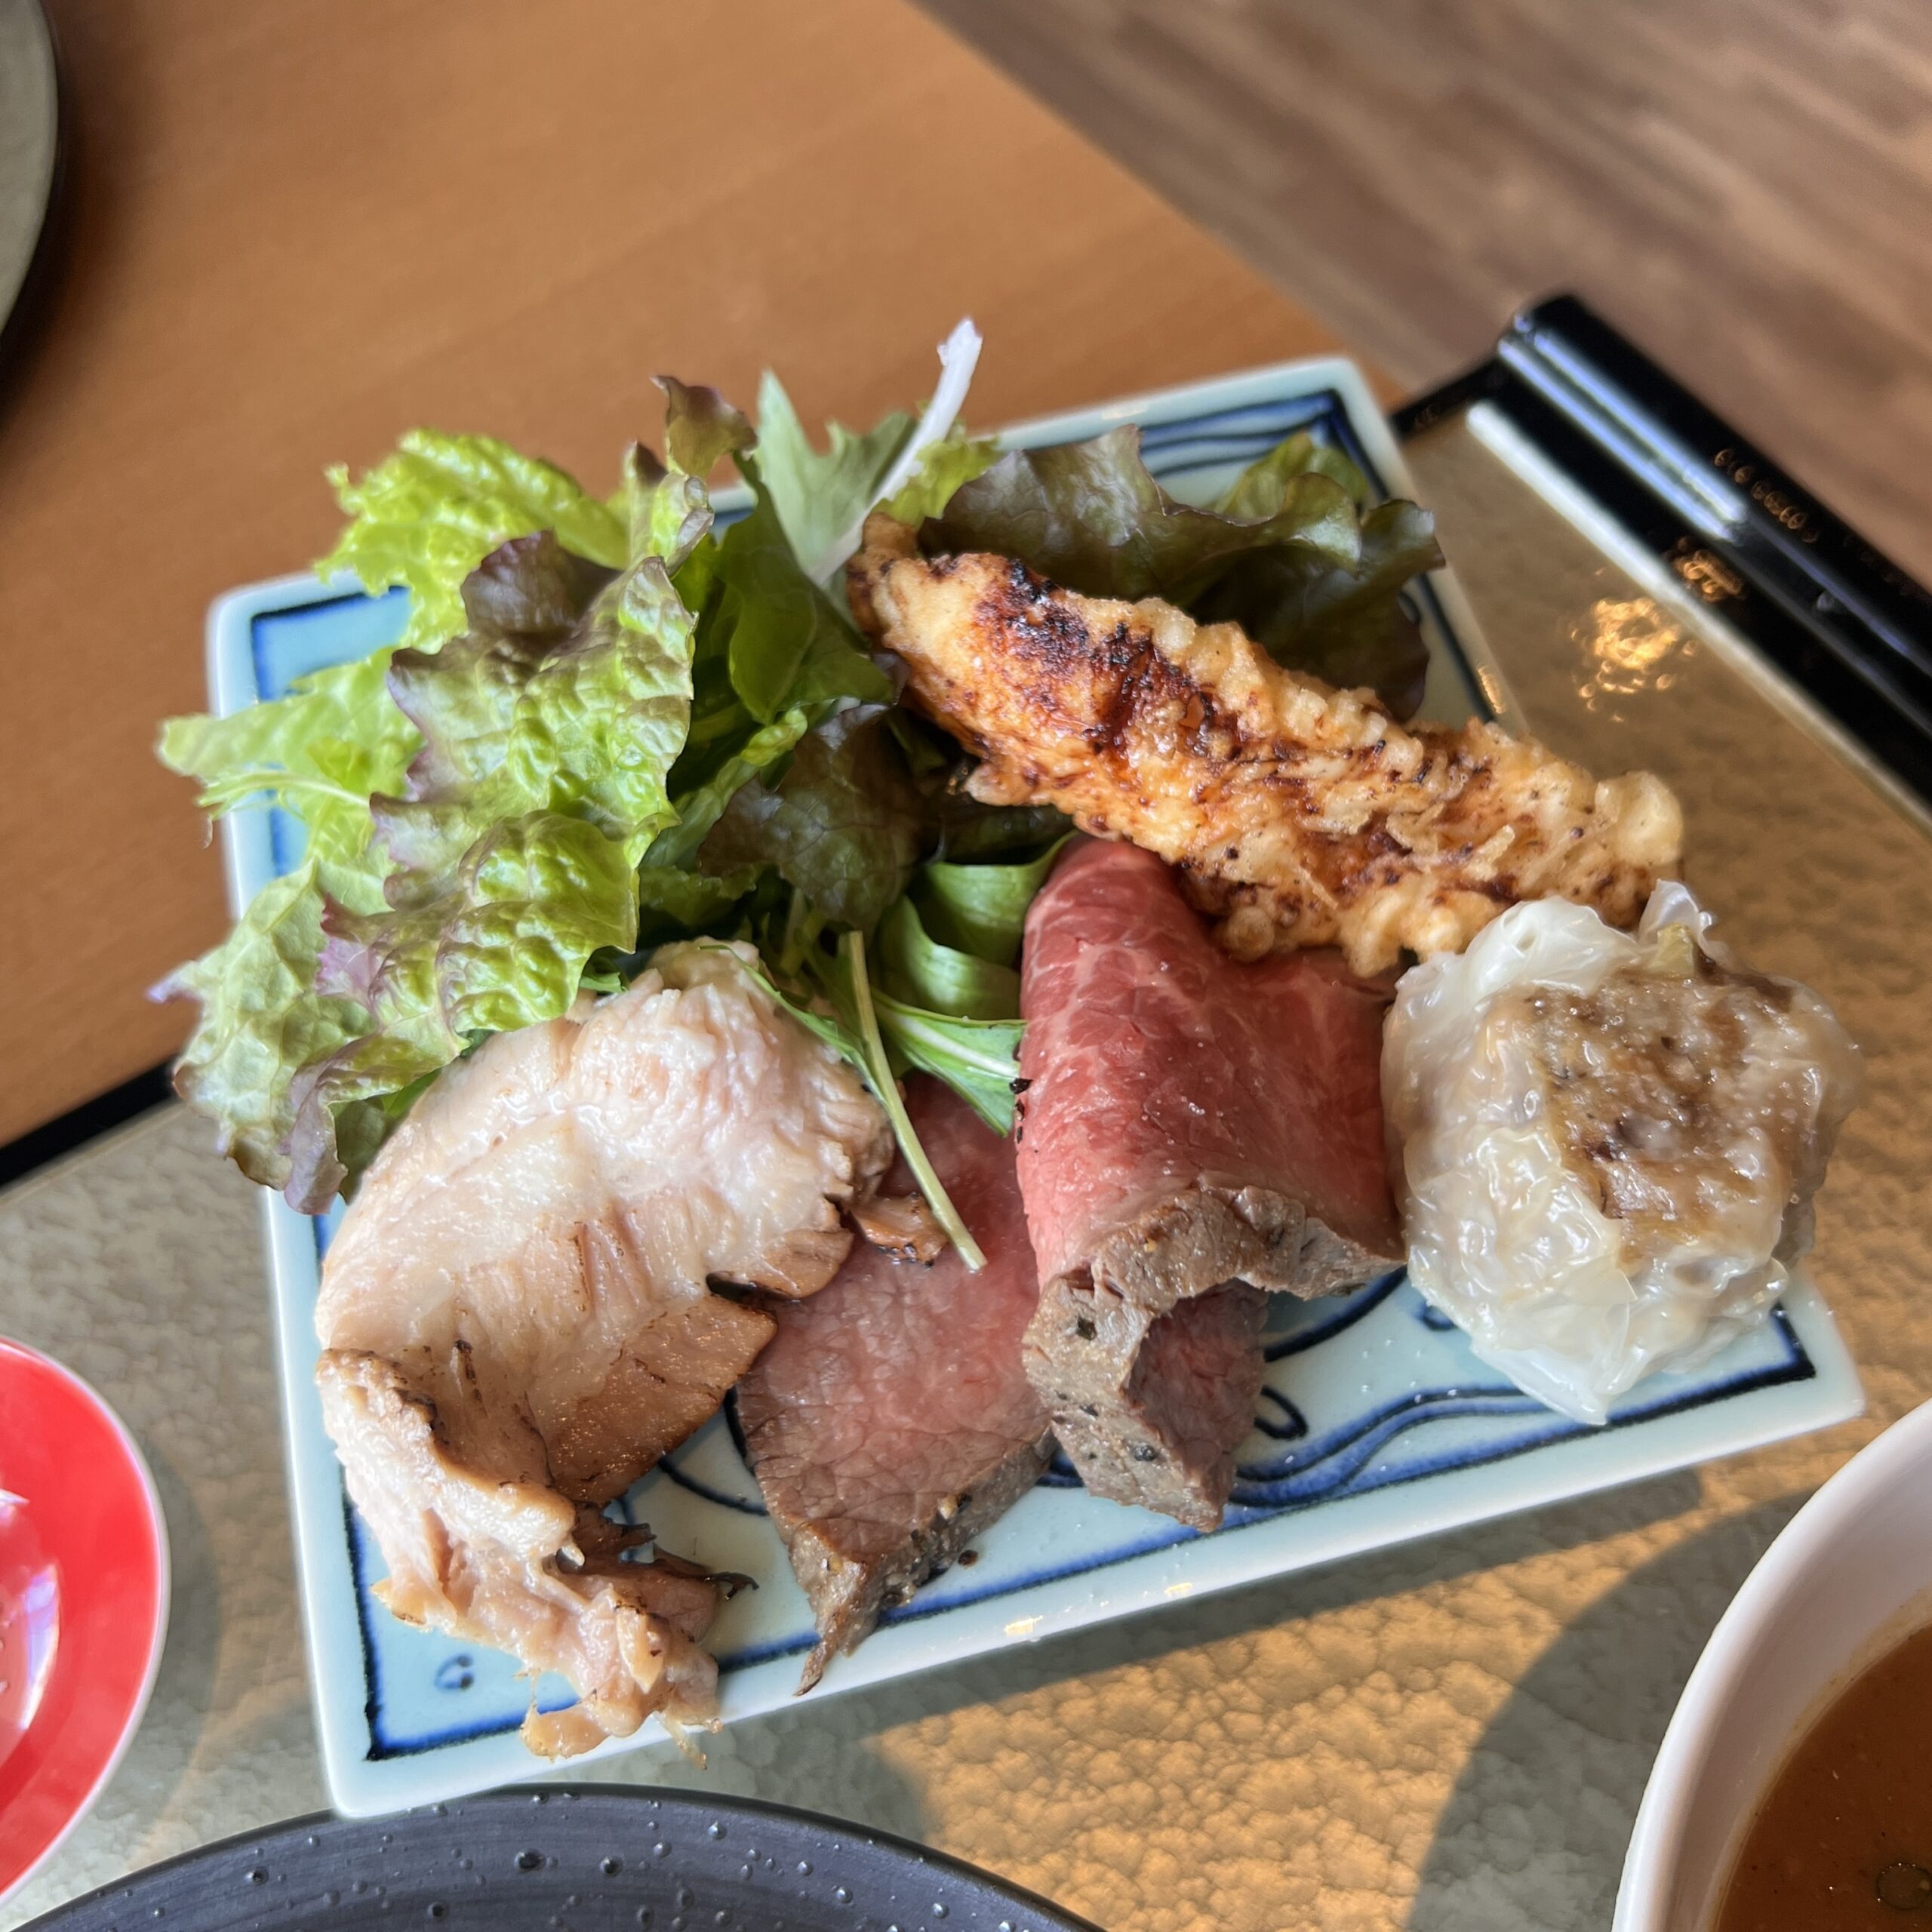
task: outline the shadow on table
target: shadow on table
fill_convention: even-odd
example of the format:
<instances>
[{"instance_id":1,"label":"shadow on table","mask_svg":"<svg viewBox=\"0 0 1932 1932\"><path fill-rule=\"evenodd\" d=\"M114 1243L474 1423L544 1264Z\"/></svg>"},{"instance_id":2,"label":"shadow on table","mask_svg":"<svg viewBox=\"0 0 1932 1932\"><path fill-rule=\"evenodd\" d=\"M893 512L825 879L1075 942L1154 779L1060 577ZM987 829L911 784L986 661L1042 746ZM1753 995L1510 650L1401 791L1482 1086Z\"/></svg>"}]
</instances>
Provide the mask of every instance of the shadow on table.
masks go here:
<instances>
[{"instance_id":1,"label":"shadow on table","mask_svg":"<svg viewBox=\"0 0 1932 1932\"><path fill-rule=\"evenodd\" d=\"M700 1786L802 1805L923 1840L934 1833L917 1786L870 1746L878 1734L976 1706L1025 1697L1047 1684L1103 1674L1371 1600L1620 1534L1684 1514L1700 1501L1697 1478L1686 1472L1238 1588L1226 1592L962 1662L830 1699L808 1697L792 1709L735 1723L717 1740L709 1771L695 1779L669 1747L650 1747L597 1770L622 1781ZM1693 1642L1691 1655L1717 1613L1715 1608Z\"/></svg>"},{"instance_id":2,"label":"shadow on table","mask_svg":"<svg viewBox=\"0 0 1932 1932\"><path fill-rule=\"evenodd\" d=\"M1684 1472L1579 1500L1344 1558L1303 1572L1262 1580L1193 1601L1162 1605L1155 1614L1137 1615L878 1687L879 1694L918 1704L920 1715L939 1713L993 1697L1023 1693L1060 1679L1102 1673L1381 1598L1614 1536L1678 1516L1698 1506L1701 1493L1695 1475Z\"/></svg>"},{"instance_id":3,"label":"shadow on table","mask_svg":"<svg viewBox=\"0 0 1932 1932\"><path fill-rule=\"evenodd\" d=\"M220 1571L210 1529L189 1484L155 1447L146 1447L146 1456L160 1499L169 1543L171 1580L168 1628L149 1708L168 1714L167 1723L145 1721L131 1742L114 1789L127 1807L118 1828L140 1833L160 1815L185 1773L201 1738L203 1717L213 1704L221 1620Z\"/></svg>"},{"instance_id":4,"label":"shadow on table","mask_svg":"<svg viewBox=\"0 0 1932 1932\"><path fill-rule=\"evenodd\" d=\"M1801 1494L1770 1501L1699 1534L1632 1573L1563 1632L1518 1684L1476 1746L1439 1820L1407 1923L1411 1932L1577 1932L1610 1924L1626 1847L1652 1764L1680 1694L1715 1623L1765 1549L1805 1499Z\"/></svg>"}]
</instances>

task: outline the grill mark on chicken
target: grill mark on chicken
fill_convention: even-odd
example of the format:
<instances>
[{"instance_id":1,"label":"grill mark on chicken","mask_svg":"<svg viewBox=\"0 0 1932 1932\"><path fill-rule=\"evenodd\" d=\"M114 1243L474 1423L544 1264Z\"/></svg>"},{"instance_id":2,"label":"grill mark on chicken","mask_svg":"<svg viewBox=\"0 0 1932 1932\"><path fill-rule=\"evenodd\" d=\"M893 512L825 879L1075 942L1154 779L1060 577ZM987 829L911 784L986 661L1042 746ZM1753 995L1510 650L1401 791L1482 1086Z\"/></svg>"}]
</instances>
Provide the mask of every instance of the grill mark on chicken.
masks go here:
<instances>
[{"instance_id":1,"label":"grill mark on chicken","mask_svg":"<svg viewBox=\"0 0 1932 1932\"><path fill-rule=\"evenodd\" d=\"M1014 657L1033 674L1027 688L1032 700L1079 734L1094 755L1127 777L1134 735L1147 718L1161 718L1169 728L1176 722L1192 749L1204 758L1233 756L1240 743L1238 727L1214 704L1212 696L1179 672L1124 617L1097 639L1078 605L1054 594L1054 586L1015 560L978 600L977 620L986 626L1009 629L1017 645ZM1066 704L1068 685L1094 666L1106 674L1096 679L1093 716L1084 716ZM944 581L964 559L951 559L937 580Z\"/></svg>"},{"instance_id":2,"label":"grill mark on chicken","mask_svg":"<svg viewBox=\"0 0 1932 1932\"><path fill-rule=\"evenodd\" d=\"M1657 879L1675 873L1681 856L1681 814L1667 787L1646 773L1598 783L1540 746L1487 724L1403 726L1367 691L1340 691L1279 666L1234 625L1201 626L1158 599L1129 604L1068 592L1010 559L977 553L937 561L918 557L910 530L875 515L847 580L857 621L908 666L907 701L951 731L982 759L968 789L986 803L1056 804L1091 833L1132 840L1180 869L1195 906L1217 920L1222 944L1244 959L1275 950L1338 943L1358 973L1386 971L1403 955L1455 950L1521 897L1561 896L1592 906L1615 925L1632 924Z\"/></svg>"}]
</instances>

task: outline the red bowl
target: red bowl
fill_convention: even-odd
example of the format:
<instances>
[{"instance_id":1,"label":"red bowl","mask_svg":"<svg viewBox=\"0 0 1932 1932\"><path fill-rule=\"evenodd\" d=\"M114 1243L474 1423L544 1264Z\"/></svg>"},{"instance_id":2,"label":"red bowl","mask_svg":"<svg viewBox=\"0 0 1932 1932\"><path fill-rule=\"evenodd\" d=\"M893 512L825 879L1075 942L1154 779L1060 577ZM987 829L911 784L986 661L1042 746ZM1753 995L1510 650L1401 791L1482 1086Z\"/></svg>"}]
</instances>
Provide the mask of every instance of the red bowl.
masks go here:
<instances>
[{"instance_id":1,"label":"red bowl","mask_svg":"<svg viewBox=\"0 0 1932 1932\"><path fill-rule=\"evenodd\" d=\"M25 1346L0 1339L0 1899L4 1899L48 1857L103 1789L134 1734L151 1690L163 1647L168 1598L168 1543L158 1497L134 1441L106 1404L72 1372Z\"/></svg>"}]
</instances>

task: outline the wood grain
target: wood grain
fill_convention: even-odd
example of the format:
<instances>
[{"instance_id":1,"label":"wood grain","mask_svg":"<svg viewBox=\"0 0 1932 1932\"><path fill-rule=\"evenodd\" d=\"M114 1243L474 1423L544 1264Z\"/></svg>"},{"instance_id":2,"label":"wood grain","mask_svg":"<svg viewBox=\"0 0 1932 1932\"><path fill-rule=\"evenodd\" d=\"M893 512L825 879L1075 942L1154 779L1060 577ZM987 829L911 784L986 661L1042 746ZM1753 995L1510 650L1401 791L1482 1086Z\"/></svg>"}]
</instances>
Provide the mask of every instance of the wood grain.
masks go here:
<instances>
[{"instance_id":1,"label":"wood grain","mask_svg":"<svg viewBox=\"0 0 1932 1932\"><path fill-rule=\"evenodd\" d=\"M0 607L8 685L0 726L0 1140L153 1063L182 1038L186 1011L146 1004L142 989L217 937L225 921L217 866L186 787L149 757L157 719L203 703L202 617L210 598L233 584L305 567L333 535L325 463L370 463L411 423L491 431L599 480L657 417L650 376L666 368L748 398L762 365L779 368L804 412L863 420L930 387L935 345L961 312L974 312L989 340L974 414L982 423L1333 346L1325 331L916 12L891 0L744 0L701 9L618 1L287 0L270 9L211 0L55 0L74 149L69 246L51 314L0 420Z\"/></svg>"},{"instance_id":2,"label":"wood grain","mask_svg":"<svg viewBox=\"0 0 1932 1932\"><path fill-rule=\"evenodd\" d=\"M1932 11L1919 0L1383 0L1350 6L1307 0L928 0L937 12L1413 389L1432 384L1480 356L1518 302L1561 286L1578 290L1898 559L1932 581Z\"/></svg>"}]
</instances>

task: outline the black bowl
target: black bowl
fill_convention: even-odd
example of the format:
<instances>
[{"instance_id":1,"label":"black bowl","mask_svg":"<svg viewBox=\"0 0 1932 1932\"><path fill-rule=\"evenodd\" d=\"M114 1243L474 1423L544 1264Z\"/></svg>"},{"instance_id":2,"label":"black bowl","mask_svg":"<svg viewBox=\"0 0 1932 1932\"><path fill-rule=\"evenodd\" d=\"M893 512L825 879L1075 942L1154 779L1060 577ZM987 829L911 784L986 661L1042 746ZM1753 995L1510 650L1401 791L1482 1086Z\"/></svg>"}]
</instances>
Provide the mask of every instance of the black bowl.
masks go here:
<instances>
[{"instance_id":1,"label":"black bowl","mask_svg":"<svg viewBox=\"0 0 1932 1932\"><path fill-rule=\"evenodd\" d=\"M492 1793L372 1820L312 1817L208 1846L72 1902L35 1921L31 1932L1094 1932L1092 1925L961 1863L899 1839L805 1813L737 1798L589 1786Z\"/></svg>"}]
</instances>

